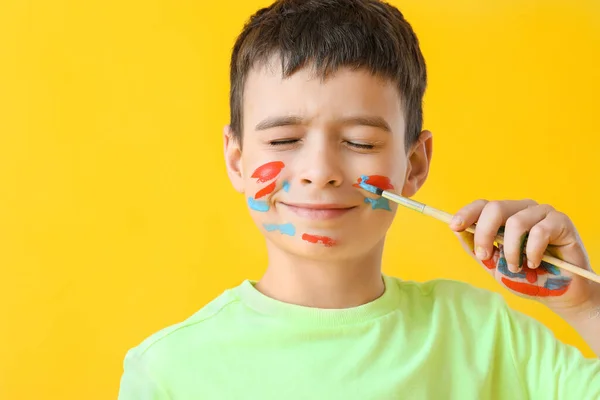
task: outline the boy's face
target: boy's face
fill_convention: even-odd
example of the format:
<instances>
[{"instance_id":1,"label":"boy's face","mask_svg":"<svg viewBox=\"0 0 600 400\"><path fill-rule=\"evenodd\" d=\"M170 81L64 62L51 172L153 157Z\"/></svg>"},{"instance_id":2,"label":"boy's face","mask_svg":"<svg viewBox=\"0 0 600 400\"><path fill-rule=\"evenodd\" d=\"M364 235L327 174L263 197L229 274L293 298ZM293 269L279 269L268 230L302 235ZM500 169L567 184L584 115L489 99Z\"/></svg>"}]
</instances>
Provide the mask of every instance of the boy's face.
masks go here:
<instances>
[{"instance_id":1,"label":"boy's face","mask_svg":"<svg viewBox=\"0 0 600 400\"><path fill-rule=\"evenodd\" d=\"M424 182L428 172L431 153L431 134L425 130L416 144L406 151L404 146L405 122L399 93L393 82L377 78L361 70L342 69L324 81L306 67L284 80L277 62L266 67L253 69L247 78L243 104L243 136L241 149L226 126L224 137L228 173L235 189L243 193L252 217L269 242L281 251L303 257L333 260L367 255L371 252L381 252L386 232L393 220L397 205L357 187L360 176L369 176L368 182L383 189L391 189L406 196L412 196Z\"/></svg>"}]
</instances>

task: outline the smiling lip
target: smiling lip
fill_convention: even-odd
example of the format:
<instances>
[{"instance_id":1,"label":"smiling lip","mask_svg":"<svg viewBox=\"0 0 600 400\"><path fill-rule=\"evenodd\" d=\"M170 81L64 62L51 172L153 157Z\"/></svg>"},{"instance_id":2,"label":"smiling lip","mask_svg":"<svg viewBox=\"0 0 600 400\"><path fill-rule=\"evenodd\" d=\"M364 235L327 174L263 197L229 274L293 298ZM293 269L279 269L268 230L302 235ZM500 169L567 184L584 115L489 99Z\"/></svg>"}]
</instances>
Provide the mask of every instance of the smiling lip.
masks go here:
<instances>
[{"instance_id":1,"label":"smiling lip","mask_svg":"<svg viewBox=\"0 0 600 400\"><path fill-rule=\"evenodd\" d=\"M339 217L345 214L355 208L355 206L342 205L338 204L301 204L281 203L293 212L302 217L310 219L330 219Z\"/></svg>"}]
</instances>

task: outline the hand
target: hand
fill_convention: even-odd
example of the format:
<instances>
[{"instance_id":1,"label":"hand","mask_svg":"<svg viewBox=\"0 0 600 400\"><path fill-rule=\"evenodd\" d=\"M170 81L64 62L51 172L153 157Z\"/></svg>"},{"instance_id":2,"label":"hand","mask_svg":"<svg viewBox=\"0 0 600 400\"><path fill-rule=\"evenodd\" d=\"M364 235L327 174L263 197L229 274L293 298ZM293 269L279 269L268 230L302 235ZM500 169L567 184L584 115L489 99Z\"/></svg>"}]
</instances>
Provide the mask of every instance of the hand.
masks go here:
<instances>
[{"instance_id":1,"label":"hand","mask_svg":"<svg viewBox=\"0 0 600 400\"><path fill-rule=\"evenodd\" d=\"M513 201L494 201L478 200L464 207L456 213L450 227L457 233L465 249L502 285L515 294L542 302L558 313L580 312L582 307L590 307L594 300L600 298L600 285L574 274L542 261L545 251L576 266L592 271L585 249L572 221L564 214L555 210L551 205L540 205L531 200ZM494 246L494 237L499 233L503 235L504 245ZM474 235L464 230L475 223L477 224Z\"/></svg>"}]
</instances>

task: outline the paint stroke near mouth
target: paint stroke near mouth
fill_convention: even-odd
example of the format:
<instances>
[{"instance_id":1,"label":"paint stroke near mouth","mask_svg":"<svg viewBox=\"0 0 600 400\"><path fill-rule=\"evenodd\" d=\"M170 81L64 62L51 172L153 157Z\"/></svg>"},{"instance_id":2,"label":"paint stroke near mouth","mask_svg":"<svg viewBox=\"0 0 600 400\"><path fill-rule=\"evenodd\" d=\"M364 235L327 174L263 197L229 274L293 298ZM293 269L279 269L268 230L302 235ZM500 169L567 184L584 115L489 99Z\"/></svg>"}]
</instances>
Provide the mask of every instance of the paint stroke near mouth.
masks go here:
<instances>
[{"instance_id":1,"label":"paint stroke near mouth","mask_svg":"<svg viewBox=\"0 0 600 400\"><path fill-rule=\"evenodd\" d=\"M267 212L270 208L269 204L265 201L254 200L256 199L249 197L248 200L248 204L251 209L260 212Z\"/></svg>"},{"instance_id":2,"label":"paint stroke near mouth","mask_svg":"<svg viewBox=\"0 0 600 400\"><path fill-rule=\"evenodd\" d=\"M268 232L276 231L280 231L282 235L283 234L291 236L294 236L296 232L294 225L290 223L285 223L287 224L265 224L263 225Z\"/></svg>"},{"instance_id":3,"label":"paint stroke near mouth","mask_svg":"<svg viewBox=\"0 0 600 400\"><path fill-rule=\"evenodd\" d=\"M271 193L275 190L276 184L276 182L274 181L267 186L260 190L256 193L254 198L257 199L261 198Z\"/></svg>"},{"instance_id":4,"label":"paint stroke near mouth","mask_svg":"<svg viewBox=\"0 0 600 400\"><path fill-rule=\"evenodd\" d=\"M264 183L276 178L284 167L284 163L280 161L273 161L262 165L255 170L251 176L253 178L257 179L257 183ZM267 212L270 208L269 202L262 200L257 200L272 193L276 187L276 182L271 182L270 184L256 192L254 198L250 197L247 199L250 209L261 212Z\"/></svg>"},{"instance_id":5,"label":"paint stroke near mouth","mask_svg":"<svg viewBox=\"0 0 600 400\"><path fill-rule=\"evenodd\" d=\"M255 170L251 176L253 178L257 179L257 183L263 183L276 178L284 167L284 163L280 161L273 161L262 165Z\"/></svg>"},{"instance_id":6,"label":"paint stroke near mouth","mask_svg":"<svg viewBox=\"0 0 600 400\"><path fill-rule=\"evenodd\" d=\"M371 204L371 206L373 210L378 209L385 209L383 210L391 211L389 200L385 198L381 197L382 198L371 199L373 198L366 198L364 199L365 203Z\"/></svg>"},{"instance_id":7,"label":"paint stroke near mouth","mask_svg":"<svg viewBox=\"0 0 600 400\"><path fill-rule=\"evenodd\" d=\"M302 239L311 243L317 244L320 243L327 247L331 247L335 245L337 243L332 238L325 236L312 235L310 234L305 233L302 235Z\"/></svg>"}]
</instances>

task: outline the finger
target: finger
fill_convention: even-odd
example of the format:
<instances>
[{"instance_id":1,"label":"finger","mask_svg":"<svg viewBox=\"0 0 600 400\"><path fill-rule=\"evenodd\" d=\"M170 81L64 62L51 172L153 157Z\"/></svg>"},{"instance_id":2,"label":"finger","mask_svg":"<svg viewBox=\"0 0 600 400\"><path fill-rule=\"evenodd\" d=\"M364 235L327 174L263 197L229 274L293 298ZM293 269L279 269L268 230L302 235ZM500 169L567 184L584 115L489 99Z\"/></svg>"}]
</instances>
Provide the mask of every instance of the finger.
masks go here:
<instances>
[{"instance_id":1,"label":"finger","mask_svg":"<svg viewBox=\"0 0 600 400\"><path fill-rule=\"evenodd\" d=\"M529 268L536 268L540 265L545 252L550 243L559 245L568 243L568 232L574 232L571 228L571 222L567 216L552 209L545 218L530 229L529 235L525 251L527 258Z\"/></svg>"},{"instance_id":2,"label":"finger","mask_svg":"<svg viewBox=\"0 0 600 400\"><path fill-rule=\"evenodd\" d=\"M465 206L455 213L452 220L450 224L450 228L458 232L463 231L477 221L481 212L485 206L489 201L481 199L473 202Z\"/></svg>"},{"instance_id":3,"label":"finger","mask_svg":"<svg viewBox=\"0 0 600 400\"><path fill-rule=\"evenodd\" d=\"M465 231L455 232L461 243L464 250L468 253L474 256L475 255L474 248L474 237L472 233ZM495 249L493 257L488 260L478 260L481 265L485 267L488 272L493 276L494 276L497 263L499 259L499 251L496 247Z\"/></svg>"},{"instance_id":4,"label":"finger","mask_svg":"<svg viewBox=\"0 0 600 400\"><path fill-rule=\"evenodd\" d=\"M537 224L546 218L553 209L550 205L534 205L518 212L508 218L505 223L504 236L504 254L508 268L512 272L517 272L524 266L525 258L525 248L528 238L528 232Z\"/></svg>"},{"instance_id":5,"label":"finger","mask_svg":"<svg viewBox=\"0 0 600 400\"><path fill-rule=\"evenodd\" d=\"M519 201L496 201L487 203L482 211L477 223L474 240L476 254L479 259L486 260L490 258L492 254L494 241L500 229L509 217L526 208L537 203L531 200L521 200Z\"/></svg>"}]
</instances>

